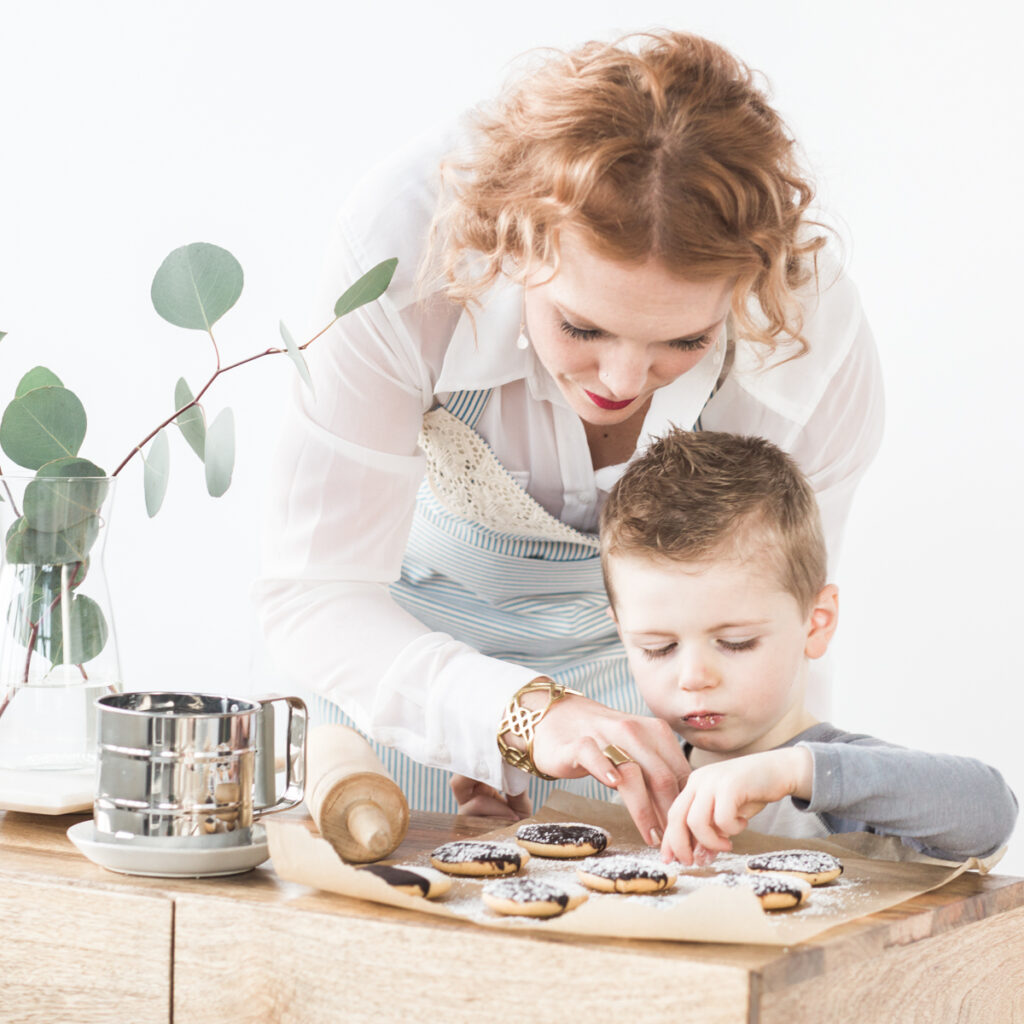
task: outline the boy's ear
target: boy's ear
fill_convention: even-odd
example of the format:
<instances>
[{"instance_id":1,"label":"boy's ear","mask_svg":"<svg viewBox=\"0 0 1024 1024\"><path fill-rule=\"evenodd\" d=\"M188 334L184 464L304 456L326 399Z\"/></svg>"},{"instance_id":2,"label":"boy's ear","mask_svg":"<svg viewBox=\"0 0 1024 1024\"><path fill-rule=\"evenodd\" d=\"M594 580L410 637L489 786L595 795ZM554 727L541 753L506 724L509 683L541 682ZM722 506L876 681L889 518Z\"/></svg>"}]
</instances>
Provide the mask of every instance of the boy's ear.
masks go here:
<instances>
[{"instance_id":1,"label":"boy's ear","mask_svg":"<svg viewBox=\"0 0 1024 1024\"><path fill-rule=\"evenodd\" d=\"M806 657L813 659L821 658L826 652L838 624L838 588L833 584L827 584L817 595L811 609L808 620L808 630L804 653Z\"/></svg>"}]
</instances>

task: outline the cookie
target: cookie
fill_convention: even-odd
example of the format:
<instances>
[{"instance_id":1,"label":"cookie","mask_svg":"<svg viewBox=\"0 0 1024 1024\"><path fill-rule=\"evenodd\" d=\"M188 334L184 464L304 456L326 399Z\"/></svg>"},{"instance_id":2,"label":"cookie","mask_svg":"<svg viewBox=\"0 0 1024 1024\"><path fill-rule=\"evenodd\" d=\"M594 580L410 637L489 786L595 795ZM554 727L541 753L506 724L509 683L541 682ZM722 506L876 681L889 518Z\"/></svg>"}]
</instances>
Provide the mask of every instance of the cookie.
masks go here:
<instances>
[{"instance_id":1,"label":"cookie","mask_svg":"<svg viewBox=\"0 0 1024 1024\"><path fill-rule=\"evenodd\" d=\"M788 850L754 855L747 858L747 871L755 873L768 872L785 874L802 879L814 886L825 884L837 878L843 871L842 862L832 855L823 852L810 850Z\"/></svg>"},{"instance_id":2,"label":"cookie","mask_svg":"<svg viewBox=\"0 0 1024 1024\"><path fill-rule=\"evenodd\" d=\"M581 858L602 852L608 844L609 833L602 828L581 823L533 823L520 826L516 833L516 840L532 854L549 858Z\"/></svg>"},{"instance_id":3,"label":"cookie","mask_svg":"<svg viewBox=\"0 0 1024 1024\"><path fill-rule=\"evenodd\" d=\"M449 842L435 849L430 856L431 864L439 870L452 875L484 877L515 874L523 868L530 859L529 852L515 843L464 840Z\"/></svg>"},{"instance_id":4,"label":"cookie","mask_svg":"<svg viewBox=\"0 0 1024 1024\"><path fill-rule=\"evenodd\" d=\"M725 873L716 878L717 883L729 885L743 885L752 889L765 910L791 909L801 904L811 888L810 884L802 879L788 875L767 873L742 875L733 873Z\"/></svg>"},{"instance_id":5,"label":"cookie","mask_svg":"<svg viewBox=\"0 0 1024 1024\"><path fill-rule=\"evenodd\" d=\"M508 878L486 884L482 892L482 898L485 904L497 913L505 915L540 917L552 917L574 908L587 899L586 892L576 890L571 892L565 888L531 878Z\"/></svg>"},{"instance_id":6,"label":"cookie","mask_svg":"<svg viewBox=\"0 0 1024 1024\"><path fill-rule=\"evenodd\" d=\"M675 884L677 877L676 873L652 860L626 855L617 855L587 860L577 868L577 876L584 885L596 891L626 893L647 893L667 889Z\"/></svg>"},{"instance_id":7,"label":"cookie","mask_svg":"<svg viewBox=\"0 0 1024 1024\"><path fill-rule=\"evenodd\" d=\"M380 878L399 891L415 896L419 895L429 899L437 898L447 892L451 887L451 879L432 868L397 865L371 864L360 869L368 872Z\"/></svg>"}]
</instances>

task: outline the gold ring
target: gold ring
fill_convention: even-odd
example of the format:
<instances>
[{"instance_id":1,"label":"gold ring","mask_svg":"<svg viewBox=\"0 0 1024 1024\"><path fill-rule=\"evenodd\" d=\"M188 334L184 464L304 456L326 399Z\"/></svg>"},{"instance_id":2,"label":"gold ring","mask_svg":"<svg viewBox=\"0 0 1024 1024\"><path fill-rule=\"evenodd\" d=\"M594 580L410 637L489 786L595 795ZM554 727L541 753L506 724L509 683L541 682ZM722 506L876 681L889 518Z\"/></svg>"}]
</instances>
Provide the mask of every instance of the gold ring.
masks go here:
<instances>
[{"instance_id":1,"label":"gold ring","mask_svg":"<svg viewBox=\"0 0 1024 1024\"><path fill-rule=\"evenodd\" d=\"M609 759L616 768L626 763L635 763L631 757L614 744L609 744L603 748L603 752Z\"/></svg>"}]
</instances>

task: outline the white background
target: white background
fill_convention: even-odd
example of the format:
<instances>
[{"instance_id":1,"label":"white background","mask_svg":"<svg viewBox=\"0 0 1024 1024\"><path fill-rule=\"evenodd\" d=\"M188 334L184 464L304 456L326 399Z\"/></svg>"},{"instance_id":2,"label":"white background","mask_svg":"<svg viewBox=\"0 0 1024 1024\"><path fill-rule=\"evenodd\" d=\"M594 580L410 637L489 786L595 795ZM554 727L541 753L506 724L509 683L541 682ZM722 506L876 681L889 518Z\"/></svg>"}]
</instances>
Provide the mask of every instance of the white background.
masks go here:
<instances>
[{"instance_id":1,"label":"white background","mask_svg":"<svg viewBox=\"0 0 1024 1024\"><path fill-rule=\"evenodd\" d=\"M1 2L0 9L0 303L0 402L6 403L24 370L47 364L82 398L91 418L83 454L110 470L170 410L175 379L184 374L195 389L213 369L208 339L161 322L148 303L152 274L171 248L200 239L232 250L246 269L246 293L216 330L227 362L277 344L281 317L301 341L316 329L308 314L331 216L354 178L404 139L493 94L517 53L537 45L566 45L656 25L694 30L724 43L765 74L819 181L821 203L848 237L848 261L878 339L887 383L888 419L884 448L858 494L838 575L843 602L833 720L914 746L980 756L999 767L1024 795L1024 756L1018 734L1024 667L1020 510L1024 421L1019 382L1024 363L1020 309L1022 87L1018 70L1021 20L1003 3L857 3L736 0L610 3L591 0L372 4L237 2ZM235 691L289 685L264 665L247 591L258 570L260 504L268 458L294 370L283 357L270 357L219 379L209 394L208 415L232 405L239 431L235 484L221 500L206 496L200 464L175 434L168 501L156 520L145 517L138 459L121 476L106 564L114 594L123 669L129 688L178 687ZM1012 849L1000 870L1024 875L1024 849Z\"/></svg>"}]
</instances>

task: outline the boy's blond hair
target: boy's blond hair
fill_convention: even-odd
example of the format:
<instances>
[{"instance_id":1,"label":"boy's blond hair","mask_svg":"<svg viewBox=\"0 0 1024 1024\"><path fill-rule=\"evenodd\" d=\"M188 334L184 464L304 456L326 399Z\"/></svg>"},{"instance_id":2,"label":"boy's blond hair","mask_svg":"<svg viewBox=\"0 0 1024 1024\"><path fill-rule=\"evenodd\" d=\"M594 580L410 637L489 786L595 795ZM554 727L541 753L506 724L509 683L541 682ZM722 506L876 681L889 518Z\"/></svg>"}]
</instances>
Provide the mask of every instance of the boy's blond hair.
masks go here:
<instances>
[{"instance_id":1,"label":"boy's blond hair","mask_svg":"<svg viewBox=\"0 0 1024 1024\"><path fill-rule=\"evenodd\" d=\"M610 555L656 555L672 561L705 562L722 558L763 559L780 584L807 613L826 582L827 557L818 508L813 491L794 462L774 444L762 438L716 432L675 429L657 441L630 466L610 494L601 515L601 550L605 581L613 606L615 601L608 561Z\"/></svg>"}]
</instances>

